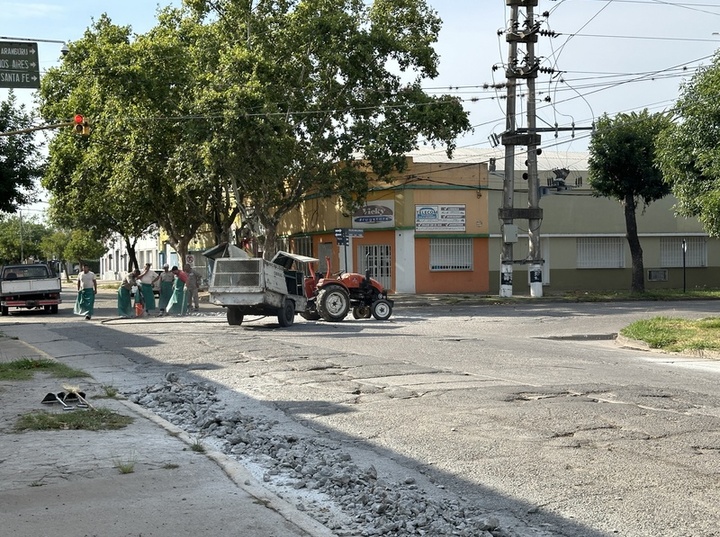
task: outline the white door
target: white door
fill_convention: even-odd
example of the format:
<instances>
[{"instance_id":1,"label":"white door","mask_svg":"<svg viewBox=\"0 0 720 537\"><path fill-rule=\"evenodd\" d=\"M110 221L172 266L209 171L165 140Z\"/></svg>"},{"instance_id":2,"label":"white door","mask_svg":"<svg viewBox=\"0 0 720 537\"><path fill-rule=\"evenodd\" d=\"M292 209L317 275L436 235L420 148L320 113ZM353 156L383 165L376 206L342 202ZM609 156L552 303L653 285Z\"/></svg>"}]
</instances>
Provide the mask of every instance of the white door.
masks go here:
<instances>
[{"instance_id":1,"label":"white door","mask_svg":"<svg viewBox=\"0 0 720 537\"><path fill-rule=\"evenodd\" d=\"M391 245L361 245L357 247L358 263L358 272L364 275L366 268L370 268L370 276L380 282L385 290L390 290L392 283L392 275L391 270L392 264L391 249Z\"/></svg>"}]
</instances>

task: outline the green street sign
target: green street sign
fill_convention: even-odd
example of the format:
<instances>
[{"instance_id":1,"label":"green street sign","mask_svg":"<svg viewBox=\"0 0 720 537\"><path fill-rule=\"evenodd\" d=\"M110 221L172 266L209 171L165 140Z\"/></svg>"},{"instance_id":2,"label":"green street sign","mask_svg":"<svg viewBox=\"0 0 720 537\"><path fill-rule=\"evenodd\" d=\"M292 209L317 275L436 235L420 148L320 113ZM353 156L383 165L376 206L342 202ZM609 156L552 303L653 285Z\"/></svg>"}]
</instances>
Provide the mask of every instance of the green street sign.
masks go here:
<instances>
[{"instance_id":1,"label":"green street sign","mask_svg":"<svg viewBox=\"0 0 720 537\"><path fill-rule=\"evenodd\" d=\"M0 87L5 88L31 88L36 89L40 87L40 79L37 43L27 42L14 42L0 41Z\"/></svg>"}]
</instances>

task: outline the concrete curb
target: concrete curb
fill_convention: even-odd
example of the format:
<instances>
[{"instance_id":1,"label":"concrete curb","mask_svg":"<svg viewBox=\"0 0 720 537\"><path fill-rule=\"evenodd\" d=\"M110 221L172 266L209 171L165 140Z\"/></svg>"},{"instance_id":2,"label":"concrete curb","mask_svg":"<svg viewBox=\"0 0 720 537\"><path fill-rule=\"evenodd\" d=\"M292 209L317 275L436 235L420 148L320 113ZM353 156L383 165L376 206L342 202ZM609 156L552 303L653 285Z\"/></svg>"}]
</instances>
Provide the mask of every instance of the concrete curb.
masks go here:
<instances>
[{"instance_id":1,"label":"concrete curb","mask_svg":"<svg viewBox=\"0 0 720 537\"><path fill-rule=\"evenodd\" d=\"M258 482L240 463L221 452L209 449L203 445L207 457L218 465L231 480L240 488L256 499L260 503L280 514L287 520L313 537L336 537L332 531L307 515L299 511L285 500L274 494ZM131 411L140 415L166 430L170 434L180 439L189 446L199 443L196 439L191 438L185 431L161 417L132 402L122 399L117 399Z\"/></svg>"}]
</instances>

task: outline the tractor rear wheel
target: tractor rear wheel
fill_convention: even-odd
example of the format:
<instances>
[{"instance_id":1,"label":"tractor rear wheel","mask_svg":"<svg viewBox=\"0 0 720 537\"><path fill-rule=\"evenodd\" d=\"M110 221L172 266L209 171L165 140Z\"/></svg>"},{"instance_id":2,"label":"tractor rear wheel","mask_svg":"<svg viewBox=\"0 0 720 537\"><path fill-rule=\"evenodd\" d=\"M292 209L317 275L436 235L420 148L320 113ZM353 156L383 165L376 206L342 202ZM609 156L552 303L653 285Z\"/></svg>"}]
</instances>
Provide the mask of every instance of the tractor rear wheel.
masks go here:
<instances>
[{"instance_id":1,"label":"tractor rear wheel","mask_svg":"<svg viewBox=\"0 0 720 537\"><path fill-rule=\"evenodd\" d=\"M240 310L240 308L236 306L227 306L227 320L229 325L237 326L241 325L244 317Z\"/></svg>"},{"instance_id":2,"label":"tractor rear wheel","mask_svg":"<svg viewBox=\"0 0 720 537\"><path fill-rule=\"evenodd\" d=\"M284 301L282 308L278 312L278 321L281 327L290 327L294 323L295 309L295 305L293 301L286 298Z\"/></svg>"},{"instance_id":3,"label":"tractor rear wheel","mask_svg":"<svg viewBox=\"0 0 720 537\"><path fill-rule=\"evenodd\" d=\"M371 306L372 316L377 320L383 321L389 319L392 313L392 305L387 300L383 299L379 299L374 302Z\"/></svg>"},{"instance_id":4,"label":"tractor rear wheel","mask_svg":"<svg viewBox=\"0 0 720 537\"><path fill-rule=\"evenodd\" d=\"M316 305L319 315L326 321L332 322L342 321L346 316L350 307L350 301L348 292L342 287L338 285L333 285L320 290L317 297Z\"/></svg>"}]
</instances>

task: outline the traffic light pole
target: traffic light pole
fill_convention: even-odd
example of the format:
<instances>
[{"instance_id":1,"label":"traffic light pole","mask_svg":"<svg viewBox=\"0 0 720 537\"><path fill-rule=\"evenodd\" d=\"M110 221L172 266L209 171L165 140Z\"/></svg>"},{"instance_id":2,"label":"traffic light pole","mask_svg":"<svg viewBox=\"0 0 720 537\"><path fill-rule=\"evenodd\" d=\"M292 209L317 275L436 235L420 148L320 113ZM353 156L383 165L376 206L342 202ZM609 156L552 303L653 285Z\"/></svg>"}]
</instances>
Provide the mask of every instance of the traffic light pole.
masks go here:
<instances>
[{"instance_id":1,"label":"traffic light pole","mask_svg":"<svg viewBox=\"0 0 720 537\"><path fill-rule=\"evenodd\" d=\"M22 129L12 131L0 132L0 137L26 133L43 130L66 127L75 125L75 122L63 122L65 123L60 123Z\"/></svg>"}]
</instances>

